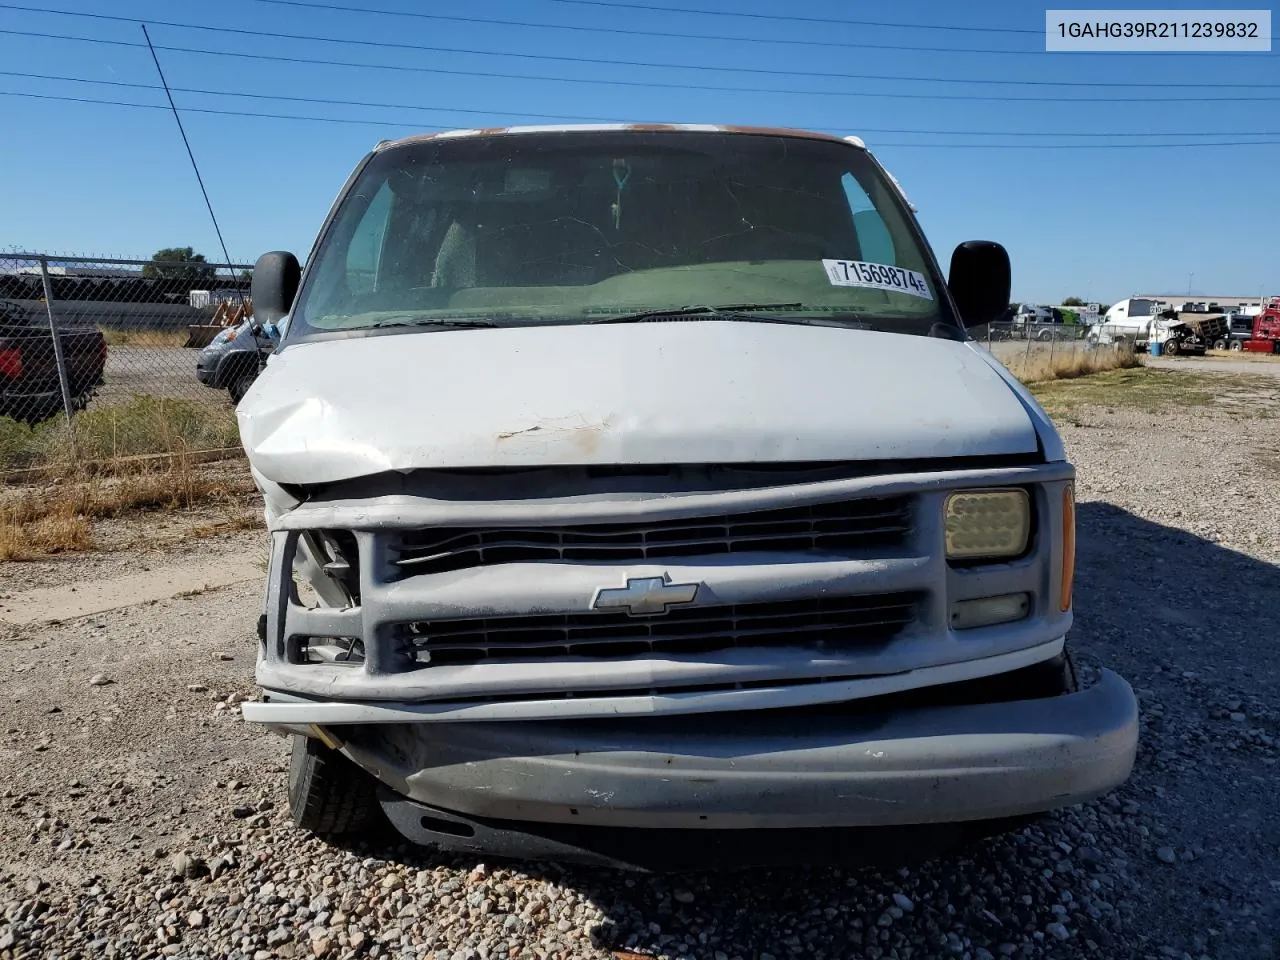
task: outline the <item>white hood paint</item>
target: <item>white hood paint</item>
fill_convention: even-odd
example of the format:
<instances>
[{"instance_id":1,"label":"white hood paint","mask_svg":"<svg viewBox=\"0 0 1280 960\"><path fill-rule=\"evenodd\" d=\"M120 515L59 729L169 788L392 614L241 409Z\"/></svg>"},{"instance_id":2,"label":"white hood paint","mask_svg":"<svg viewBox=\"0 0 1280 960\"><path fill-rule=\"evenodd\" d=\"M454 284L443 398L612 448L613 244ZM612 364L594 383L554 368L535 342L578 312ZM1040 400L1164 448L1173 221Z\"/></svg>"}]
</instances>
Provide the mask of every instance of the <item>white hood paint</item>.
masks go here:
<instances>
[{"instance_id":1,"label":"white hood paint","mask_svg":"<svg viewBox=\"0 0 1280 960\"><path fill-rule=\"evenodd\" d=\"M823 327L701 320L593 326L553 326L421 332L292 345L274 357L237 408L242 440L255 471L277 483L322 483L388 471L436 468L554 465L910 459L1030 453L1037 450L1037 430L1028 407L979 349L951 340Z\"/></svg>"}]
</instances>

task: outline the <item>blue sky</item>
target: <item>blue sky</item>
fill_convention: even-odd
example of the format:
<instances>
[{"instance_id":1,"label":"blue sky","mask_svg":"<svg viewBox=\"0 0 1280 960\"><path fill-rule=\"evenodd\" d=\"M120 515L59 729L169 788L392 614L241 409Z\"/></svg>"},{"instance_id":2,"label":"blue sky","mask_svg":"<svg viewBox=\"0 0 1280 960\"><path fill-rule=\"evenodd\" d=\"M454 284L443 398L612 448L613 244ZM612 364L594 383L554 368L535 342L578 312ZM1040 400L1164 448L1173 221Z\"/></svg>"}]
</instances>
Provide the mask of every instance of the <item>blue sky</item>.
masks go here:
<instances>
[{"instance_id":1,"label":"blue sky","mask_svg":"<svg viewBox=\"0 0 1280 960\"><path fill-rule=\"evenodd\" d=\"M1001 240L1011 251L1016 299L1052 302L1073 294L1107 302L1138 292L1280 293L1280 54L1072 54L1043 52L1044 7L1023 2L870 4L822 0L638 0L642 5L696 8L764 17L672 13L571 0L314 0L322 4L621 31L614 33L356 13L256 0L98 0L19 0L18 5L147 20L154 44L200 52L158 51L170 85L208 91L174 93L233 259L249 262L268 249L292 249L302 256L351 167L374 142L420 129L544 121L540 117L787 125L861 135L903 184L944 267L956 242L973 238ZM163 246L191 246L220 260L216 239L173 118L167 111L0 95L0 182L8 186L0 210L0 246L108 256L144 256ZM146 48L0 33L0 92L164 104L163 91L52 78L155 85L157 74ZM141 43L138 24L0 7L0 29ZM164 25L160 22L337 38L336 43L263 37ZM197 113L194 108L361 120L350 124ZM1099 149L1095 145L1271 140L1264 145ZM289 102L280 96L401 104L394 108ZM375 43L411 44L522 56L385 48ZM692 39L639 35L643 31L756 39ZM849 18L912 24L910 28L850 25ZM332 65L334 60L417 68L397 70ZM946 81L855 79L850 75L940 78ZM1097 102L1117 97L1162 98L1162 102ZM606 80L671 84L667 87L611 85ZM659 68L618 65L619 60L668 64ZM598 60L604 63L540 60L541 56ZM258 55L259 60L213 55L218 51ZM1196 101L1205 96L1274 99ZM928 29L939 24L977 28L963 31ZM1167 136L1076 137L1099 133ZM1143 88L1122 84L1187 84Z\"/></svg>"}]
</instances>

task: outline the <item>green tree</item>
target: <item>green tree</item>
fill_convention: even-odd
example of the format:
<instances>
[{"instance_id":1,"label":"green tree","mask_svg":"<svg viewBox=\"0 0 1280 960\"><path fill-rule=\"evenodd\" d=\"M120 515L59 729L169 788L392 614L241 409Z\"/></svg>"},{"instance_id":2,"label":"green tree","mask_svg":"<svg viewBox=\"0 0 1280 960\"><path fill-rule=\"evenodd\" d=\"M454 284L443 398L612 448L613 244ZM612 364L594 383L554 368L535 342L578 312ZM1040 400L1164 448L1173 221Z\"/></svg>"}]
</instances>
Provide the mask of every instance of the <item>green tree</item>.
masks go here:
<instances>
[{"instance_id":1,"label":"green tree","mask_svg":"<svg viewBox=\"0 0 1280 960\"><path fill-rule=\"evenodd\" d=\"M192 288L206 287L212 284L216 277L216 269L207 263L203 254L197 254L191 246L179 248L164 248L156 252L152 258L153 262L145 265L142 270L143 277L167 279L180 282Z\"/></svg>"},{"instance_id":2,"label":"green tree","mask_svg":"<svg viewBox=\"0 0 1280 960\"><path fill-rule=\"evenodd\" d=\"M1078 297L1071 296L1063 300L1061 304L1063 306L1085 306L1088 302Z\"/></svg>"}]
</instances>

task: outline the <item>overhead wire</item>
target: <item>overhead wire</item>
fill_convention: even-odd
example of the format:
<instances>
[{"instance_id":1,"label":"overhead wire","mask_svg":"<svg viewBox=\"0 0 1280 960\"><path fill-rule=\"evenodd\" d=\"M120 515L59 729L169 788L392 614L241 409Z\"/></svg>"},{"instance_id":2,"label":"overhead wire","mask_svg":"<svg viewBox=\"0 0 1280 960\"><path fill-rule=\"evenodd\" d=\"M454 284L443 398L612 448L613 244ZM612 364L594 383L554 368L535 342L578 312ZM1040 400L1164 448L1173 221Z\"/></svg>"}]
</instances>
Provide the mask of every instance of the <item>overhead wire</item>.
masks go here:
<instances>
[{"instance_id":1,"label":"overhead wire","mask_svg":"<svg viewBox=\"0 0 1280 960\"><path fill-rule=\"evenodd\" d=\"M1012 103L1173 103L1196 102L1267 102L1280 100L1280 96L1208 96L1180 95L1168 97L1031 96L1019 97L976 94L939 94L894 92L711 85L649 80L552 76L381 62L341 60L288 56L279 53L257 54L246 52L156 44L157 50L207 56L244 59L274 63L294 63L320 66L498 79L551 82L593 86L610 86L719 92L828 96L850 98L965 101ZM90 37L35 31L0 28L0 34L127 47L143 47L140 43L101 37Z\"/></svg>"},{"instance_id":2,"label":"overhead wire","mask_svg":"<svg viewBox=\"0 0 1280 960\"><path fill-rule=\"evenodd\" d=\"M626 27L605 27L580 24L546 23L535 21L430 13L419 10L398 10L305 0L258 0L258 2L287 7L380 16L388 16L440 22L541 29L610 35L705 41L717 41L843 49L865 49L869 44L831 39L809 39L677 32ZM1007 28L954 27L929 25L912 25L841 18L837 23L862 27L904 27L929 29L1041 34L1042 31ZM822 23L829 28L834 23L829 19L777 16L778 20L792 20L805 23ZM663 9L628 5L627 9Z\"/></svg>"},{"instance_id":3,"label":"overhead wire","mask_svg":"<svg viewBox=\"0 0 1280 960\"><path fill-rule=\"evenodd\" d=\"M1222 141L1197 141L1107 144L1002 144L984 143L968 144L946 143L902 143L884 142L872 144L872 148L985 149L1142 149L1280 145L1280 139L1268 140ZM385 127L406 127L421 131L442 131L454 128L444 126L355 118L324 117L268 113L185 106L179 108L182 112L249 118L257 118ZM0 96L25 98L93 105L104 105L150 109L169 110L166 105L81 97L0 90ZM1257 134L1257 136L1272 136L1272 134Z\"/></svg>"},{"instance_id":4,"label":"overhead wire","mask_svg":"<svg viewBox=\"0 0 1280 960\"><path fill-rule=\"evenodd\" d=\"M101 21L140 24L263 38L364 46L380 49L394 49L433 53L442 53L593 65L624 66L667 70L680 69L710 72L836 79L846 79L846 74L817 71L780 70L760 67L733 67L696 63L670 63L585 57L572 57L541 53L478 50L467 48L427 45L396 41L298 34L205 24L192 24L173 21L6 3L0 3L0 8L21 12L86 18ZM962 48L907 46L868 42L860 46L869 49L943 53L972 53L986 55L1046 55L1044 50L1020 51Z\"/></svg>"},{"instance_id":5,"label":"overhead wire","mask_svg":"<svg viewBox=\"0 0 1280 960\"><path fill-rule=\"evenodd\" d=\"M408 103L259 93L170 85L171 91L211 97L227 97L324 105L471 115L490 117L503 116L523 119L568 122L607 123L639 122L637 118L561 113L543 113L451 106L434 106ZM1152 131L1088 132L1056 131L1041 132L985 130L952 130L868 127L858 126L858 133L912 135L1092 138L1139 138L1187 136L1187 131ZM147 90L163 90L159 84L4 70L0 70L0 77L107 86ZM1206 137L1280 137L1280 131L1245 131L1202 131L1195 135ZM816 126L839 126L821 123Z\"/></svg>"}]
</instances>

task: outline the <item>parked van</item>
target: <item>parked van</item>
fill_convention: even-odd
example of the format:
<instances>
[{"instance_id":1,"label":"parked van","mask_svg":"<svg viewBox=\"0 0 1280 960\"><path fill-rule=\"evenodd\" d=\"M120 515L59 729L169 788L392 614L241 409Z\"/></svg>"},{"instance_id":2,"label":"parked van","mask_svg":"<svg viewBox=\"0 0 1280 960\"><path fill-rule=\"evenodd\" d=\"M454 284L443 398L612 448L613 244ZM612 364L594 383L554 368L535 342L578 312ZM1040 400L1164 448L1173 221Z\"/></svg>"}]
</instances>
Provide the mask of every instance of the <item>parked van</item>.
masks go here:
<instances>
[{"instance_id":1,"label":"parked van","mask_svg":"<svg viewBox=\"0 0 1280 960\"><path fill-rule=\"evenodd\" d=\"M861 141L801 131L708 126L623 125L468 130L381 143L355 167L302 269L292 253L264 254L252 274L255 314L282 327L283 341L236 408L242 439L265 503L272 544L255 667L262 698L243 705L243 717L294 739L289 796L295 822L322 835L355 832L384 816L410 840L471 853L666 869L936 852L1107 792L1129 777L1138 731L1135 695L1107 669L1082 683L1068 653L1075 561L1074 472L1052 423L1028 391L965 331L1007 309L1011 274L1005 249L990 240L959 244L944 275L903 193Z\"/></svg>"}]
</instances>

